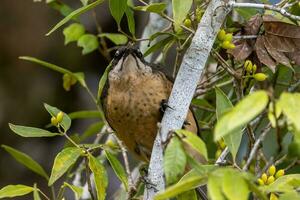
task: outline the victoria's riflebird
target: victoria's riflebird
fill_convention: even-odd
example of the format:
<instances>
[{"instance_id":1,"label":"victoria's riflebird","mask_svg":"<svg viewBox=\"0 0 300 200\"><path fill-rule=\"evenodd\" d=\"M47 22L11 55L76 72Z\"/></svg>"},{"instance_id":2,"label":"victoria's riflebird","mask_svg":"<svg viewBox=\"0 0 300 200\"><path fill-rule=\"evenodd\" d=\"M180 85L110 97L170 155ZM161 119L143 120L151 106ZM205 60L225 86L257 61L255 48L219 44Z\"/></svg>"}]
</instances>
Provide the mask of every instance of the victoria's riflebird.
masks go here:
<instances>
[{"instance_id":1,"label":"victoria's riflebird","mask_svg":"<svg viewBox=\"0 0 300 200\"><path fill-rule=\"evenodd\" d=\"M128 46L118 49L115 54L101 98L104 111L107 121L116 134L124 143L130 152L137 156L140 160L149 161L151 154L152 148L158 129L158 122L161 121L163 114L161 107L166 103L171 91L173 83L160 68L145 61L142 53L137 48ZM184 127L186 129L196 134L198 130L195 118L191 110L189 110Z\"/></svg>"}]
</instances>

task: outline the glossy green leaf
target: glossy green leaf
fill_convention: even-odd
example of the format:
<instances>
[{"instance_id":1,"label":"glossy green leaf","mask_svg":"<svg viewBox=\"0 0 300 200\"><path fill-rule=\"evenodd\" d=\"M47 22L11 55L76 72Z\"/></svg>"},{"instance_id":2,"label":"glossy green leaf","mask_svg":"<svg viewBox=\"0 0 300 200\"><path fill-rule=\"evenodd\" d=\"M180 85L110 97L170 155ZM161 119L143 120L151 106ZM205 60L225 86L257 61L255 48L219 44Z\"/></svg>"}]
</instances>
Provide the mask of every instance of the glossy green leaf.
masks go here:
<instances>
[{"instance_id":1,"label":"glossy green leaf","mask_svg":"<svg viewBox=\"0 0 300 200\"><path fill-rule=\"evenodd\" d=\"M88 127L81 136L80 139L81 137L81 141L83 141L88 138L100 132L101 128L104 126L104 122L98 122L94 123L88 126Z\"/></svg>"},{"instance_id":2,"label":"glossy green leaf","mask_svg":"<svg viewBox=\"0 0 300 200\"><path fill-rule=\"evenodd\" d=\"M119 45L123 45L127 43L128 39L125 35L116 33L104 33L97 35L100 37L105 37L112 41L114 44Z\"/></svg>"},{"instance_id":3,"label":"glossy green leaf","mask_svg":"<svg viewBox=\"0 0 300 200\"><path fill-rule=\"evenodd\" d=\"M80 119L95 118L101 118L101 113L100 115L99 111L95 110L80 110L82 111L78 111L70 113L67 115L72 119L70 120L76 119Z\"/></svg>"},{"instance_id":4,"label":"glossy green leaf","mask_svg":"<svg viewBox=\"0 0 300 200\"><path fill-rule=\"evenodd\" d=\"M238 174L240 172L233 170L226 170L228 171L223 171L224 174L223 175L222 188L223 192L227 198L227 199L234 200L248 200L249 190L248 186L246 182L243 178L243 177Z\"/></svg>"},{"instance_id":5,"label":"glossy green leaf","mask_svg":"<svg viewBox=\"0 0 300 200\"><path fill-rule=\"evenodd\" d=\"M34 160L31 157L24 153L6 145L1 145L1 147L5 149L10 155L14 157L16 161L17 161L28 168L29 169L47 179L48 180L49 178L47 174L43 168Z\"/></svg>"},{"instance_id":6,"label":"glossy green leaf","mask_svg":"<svg viewBox=\"0 0 300 200\"><path fill-rule=\"evenodd\" d=\"M94 175L94 180L97 193L97 200L105 200L106 194L106 189L108 185L108 182L107 173L105 169L105 168L100 161L100 160L89 154L89 158L88 156L89 162L89 166Z\"/></svg>"},{"instance_id":7,"label":"glossy green leaf","mask_svg":"<svg viewBox=\"0 0 300 200\"><path fill-rule=\"evenodd\" d=\"M74 147L69 147L64 149L59 153L58 153L54 161L50 178L48 184L50 186L66 172L77 160L81 155L82 151L80 148Z\"/></svg>"},{"instance_id":8,"label":"glossy green leaf","mask_svg":"<svg viewBox=\"0 0 300 200\"><path fill-rule=\"evenodd\" d=\"M84 74L81 72L74 73L69 70L66 69L50 63L48 62L43 61L33 57L26 56L22 56L18 58L24 60L25 60L36 63L40 65L48 68L63 74L69 74L75 77L83 87L86 87L86 84L84 78Z\"/></svg>"},{"instance_id":9,"label":"glossy green leaf","mask_svg":"<svg viewBox=\"0 0 300 200\"><path fill-rule=\"evenodd\" d=\"M181 137L182 141L183 141L193 148L195 150L201 155L204 156L206 160L208 159L207 150L205 143L202 141L200 137L199 137L195 134L186 130L180 129L182 130L176 130L176 133Z\"/></svg>"},{"instance_id":10,"label":"glossy green leaf","mask_svg":"<svg viewBox=\"0 0 300 200\"><path fill-rule=\"evenodd\" d=\"M108 77L108 74L112 65L112 62L110 62L110 64L106 67L105 71L101 77L98 85L97 103L97 104L101 105L101 96L105 85Z\"/></svg>"},{"instance_id":11,"label":"glossy green leaf","mask_svg":"<svg viewBox=\"0 0 300 200\"><path fill-rule=\"evenodd\" d=\"M288 119L295 127L297 131L300 131L300 120L299 122L300 116L300 93L293 93L295 94L289 93L282 93L280 97L279 104L282 109L284 114L286 115Z\"/></svg>"},{"instance_id":12,"label":"glossy green leaf","mask_svg":"<svg viewBox=\"0 0 300 200\"><path fill-rule=\"evenodd\" d=\"M164 157L164 170L167 184L169 185L178 181L181 176L183 175L187 161L186 155L182 144L178 137L173 137L167 146L165 150Z\"/></svg>"},{"instance_id":13,"label":"glossy green leaf","mask_svg":"<svg viewBox=\"0 0 300 200\"><path fill-rule=\"evenodd\" d=\"M169 187L165 189L167 190L158 193L154 198L156 200L161 200L166 199L177 196L177 195L190 190L198 187L205 184L207 181L207 177L205 176L192 176L188 178L187 178L184 180L180 181L174 185L173 185Z\"/></svg>"},{"instance_id":14,"label":"glossy green leaf","mask_svg":"<svg viewBox=\"0 0 300 200\"><path fill-rule=\"evenodd\" d=\"M240 129L252 120L264 110L268 103L269 99L267 93L264 91L257 91L247 96L243 99L232 109L228 112L223 115L222 116L218 121L214 131L214 140L217 141L228 134L233 133L235 131Z\"/></svg>"},{"instance_id":15,"label":"glossy green leaf","mask_svg":"<svg viewBox=\"0 0 300 200\"><path fill-rule=\"evenodd\" d=\"M0 199L5 198L10 198L19 196L23 196L32 192L34 189L35 188L24 185L8 185L4 187L0 190Z\"/></svg>"},{"instance_id":16,"label":"glossy green leaf","mask_svg":"<svg viewBox=\"0 0 300 200\"><path fill-rule=\"evenodd\" d=\"M72 12L62 20L53 27L46 35L47 36L48 36L56 30L62 26L66 23L73 18L75 18L84 13L92 9L103 2L105 0L97 0L92 3L75 10Z\"/></svg>"},{"instance_id":17,"label":"glossy green leaf","mask_svg":"<svg viewBox=\"0 0 300 200\"><path fill-rule=\"evenodd\" d=\"M82 53L84 55L85 55L94 51L99 48L99 43L98 39L95 35L91 34L85 34L83 35L78 39L77 44L78 46L83 48Z\"/></svg>"},{"instance_id":18,"label":"glossy green leaf","mask_svg":"<svg viewBox=\"0 0 300 200\"><path fill-rule=\"evenodd\" d=\"M155 44L153 45L148 49L147 50L144 54L145 57L152 53L153 52L158 50L164 47L175 38L172 36L168 36L170 37L167 37L159 41Z\"/></svg>"},{"instance_id":19,"label":"glossy green leaf","mask_svg":"<svg viewBox=\"0 0 300 200\"><path fill-rule=\"evenodd\" d=\"M223 114L231 110L233 106L231 102L224 92L221 89L217 87L215 88L216 94L216 111L217 119L219 120ZM225 143L228 147L234 159L235 159L237 153L241 142L242 136L242 129L238 129L236 130L235 130L231 133L229 133L223 137Z\"/></svg>"},{"instance_id":20,"label":"glossy green leaf","mask_svg":"<svg viewBox=\"0 0 300 200\"><path fill-rule=\"evenodd\" d=\"M34 184L33 197L34 200L41 200L41 198L39 194L39 190L36 185L37 184Z\"/></svg>"},{"instance_id":21,"label":"glossy green leaf","mask_svg":"<svg viewBox=\"0 0 300 200\"><path fill-rule=\"evenodd\" d=\"M300 187L300 174L288 174L290 175L285 175L276 179L276 181L271 184L267 186L263 187L263 191L268 192L289 192L296 188Z\"/></svg>"},{"instance_id":22,"label":"glossy green leaf","mask_svg":"<svg viewBox=\"0 0 300 200\"><path fill-rule=\"evenodd\" d=\"M144 11L157 13L159 14L165 10L167 5L165 4L167 3L152 3L152 4L145 6L140 6L134 7L135 10Z\"/></svg>"},{"instance_id":23,"label":"glossy green leaf","mask_svg":"<svg viewBox=\"0 0 300 200\"><path fill-rule=\"evenodd\" d=\"M9 123L9 126L12 131L17 134L23 137L51 137L56 136L61 134L58 133L53 133L49 131L42 129L33 127L29 127L25 126L16 125Z\"/></svg>"},{"instance_id":24,"label":"glossy green leaf","mask_svg":"<svg viewBox=\"0 0 300 200\"><path fill-rule=\"evenodd\" d=\"M115 20L119 28L121 20L126 10L127 6L127 0L109 0L109 6L111 14Z\"/></svg>"},{"instance_id":25,"label":"glossy green leaf","mask_svg":"<svg viewBox=\"0 0 300 200\"><path fill-rule=\"evenodd\" d=\"M222 188L222 181L221 183L222 174L217 174L213 173L209 175L208 180L207 188L208 192L208 195L211 200L226 200L225 196L223 195ZM233 184L232 182L231 184Z\"/></svg>"},{"instance_id":26,"label":"glossy green leaf","mask_svg":"<svg viewBox=\"0 0 300 200\"><path fill-rule=\"evenodd\" d=\"M175 22L174 27L175 25L175 30L178 30L179 27L188 14L193 2L193 0L184 0L186 1L178 0L172 0L173 12L173 17Z\"/></svg>"},{"instance_id":27,"label":"glossy green leaf","mask_svg":"<svg viewBox=\"0 0 300 200\"><path fill-rule=\"evenodd\" d=\"M74 23L68 26L69 27L64 28L63 33L65 37L65 45L66 45L71 42L76 41L85 33L85 29L83 25L78 23Z\"/></svg>"},{"instance_id":28,"label":"glossy green leaf","mask_svg":"<svg viewBox=\"0 0 300 200\"><path fill-rule=\"evenodd\" d=\"M106 156L115 173L122 183L123 183L126 190L127 192L128 190L128 182L127 175L123 166L117 158L112 154L108 151L105 151Z\"/></svg>"},{"instance_id":29,"label":"glossy green leaf","mask_svg":"<svg viewBox=\"0 0 300 200\"><path fill-rule=\"evenodd\" d=\"M71 124L71 120L69 116L65 113L63 112L64 113L63 116L62 122L60 123L64 130L66 131L70 128ZM56 117L59 112L62 112L62 111L55 107L49 105L45 103L44 102L44 106L46 110L47 110L50 115Z\"/></svg>"},{"instance_id":30,"label":"glossy green leaf","mask_svg":"<svg viewBox=\"0 0 300 200\"><path fill-rule=\"evenodd\" d=\"M70 184L66 182L64 182L64 186L65 186L72 190L75 196L75 199L80 199L83 193L83 188L81 187L75 186Z\"/></svg>"},{"instance_id":31,"label":"glossy green leaf","mask_svg":"<svg viewBox=\"0 0 300 200\"><path fill-rule=\"evenodd\" d=\"M130 7L128 5L127 8L125 12L127 18L127 22L130 33L135 37L135 24L134 13Z\"/></svg>"},{"instance_id":32,"label":"glossy green leaf","mask_svg":"<svg viewBox=\"0 0 300 200\"><path fill-rule=\"evenodd\" d=\"M198 198L197 199L197 194L195 190L189 190L191 191L187 191L183 193L178 195L177 198L177 200L197 200Z\"/></svg>"}]
</instances>

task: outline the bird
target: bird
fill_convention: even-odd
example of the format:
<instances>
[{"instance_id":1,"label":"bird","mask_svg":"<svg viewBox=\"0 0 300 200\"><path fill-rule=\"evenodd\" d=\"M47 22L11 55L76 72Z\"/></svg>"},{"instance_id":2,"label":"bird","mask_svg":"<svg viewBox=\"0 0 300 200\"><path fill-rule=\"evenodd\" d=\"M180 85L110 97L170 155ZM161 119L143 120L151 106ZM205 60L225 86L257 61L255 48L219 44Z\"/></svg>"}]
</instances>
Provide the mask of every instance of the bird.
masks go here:
<instances>
[{"instance_id":1,"label":"bird","mask_svg":"<svg viewBox=\"0 0 300 200\"><path fill-rule=\"evenodd\" d=\"M101 97L101 101L106 120L117 136L125 145L129 151L138 159L142 161L149 162L153 145L158 129L158 124L161 120L163 116L164 110L168 107L167 100L171 92L173 81L162 67L146 62L142 53L137 47L131 46L125 46L118 49L115 53ZM197 134L199 129L193 112L189 109L183 128L193 133Z\"/></svg>"}]
</instances>

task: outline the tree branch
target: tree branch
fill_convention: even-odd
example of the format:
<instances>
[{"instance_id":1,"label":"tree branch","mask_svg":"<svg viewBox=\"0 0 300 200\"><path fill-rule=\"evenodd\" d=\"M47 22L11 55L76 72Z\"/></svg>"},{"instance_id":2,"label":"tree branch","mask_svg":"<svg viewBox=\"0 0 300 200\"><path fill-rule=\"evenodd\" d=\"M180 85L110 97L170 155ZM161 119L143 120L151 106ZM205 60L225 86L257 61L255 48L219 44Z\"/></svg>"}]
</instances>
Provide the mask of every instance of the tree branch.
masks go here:
<instances>
[{"instance_id":1,"label":"tree branch","mask_svg":"<svg viewBox=\"0 0 300 200\"><path fill-rule=\"evenodd\" d=\"M182 62L176 79L168 102L170 108L167 108L163 117L160 128L157 135L152 152L151 160L150 161L148 178L151 182L151 183L156 185L156 188L146 188L144 198L146 200L152 199L157 191L162 191L165 187L163 172L163 144L167 138L170 130L180 129L182 126L186 117L187 113L201 74L204 68L216 37L227 15L231 8L227 6L225 0L212 0L209 4L199 25L190 46L185 55Z\"/></svg>"}]
</instances>

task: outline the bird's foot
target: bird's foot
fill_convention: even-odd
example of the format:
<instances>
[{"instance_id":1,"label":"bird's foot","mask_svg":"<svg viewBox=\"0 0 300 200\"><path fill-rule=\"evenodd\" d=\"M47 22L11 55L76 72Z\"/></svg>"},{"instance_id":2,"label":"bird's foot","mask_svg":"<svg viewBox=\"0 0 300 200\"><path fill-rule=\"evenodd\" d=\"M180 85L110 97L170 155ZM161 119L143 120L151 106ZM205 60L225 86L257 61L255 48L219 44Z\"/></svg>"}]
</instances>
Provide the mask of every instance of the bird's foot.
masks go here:
<instances>
[{"instance_id":1,"label":"bird's foot","mask_svg":"<svg viewBox=\"0 0 300 200\"><path fill-rule=\"evenodd\" d=\"M160 111L163 115L164 113L165 112L167 108L174 109L172 107L168 105L168 101L165 99L163 99L160 104Z\"/></svg>"}]
</instances>

